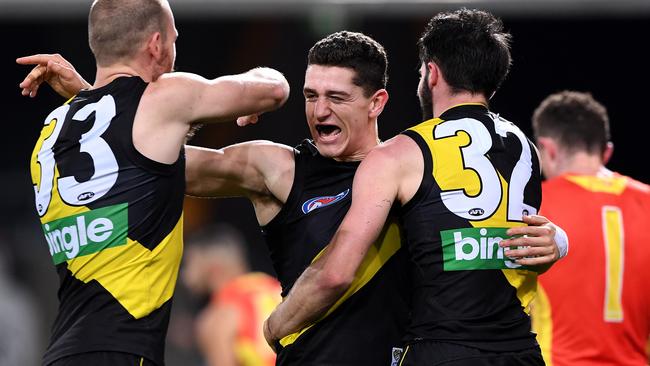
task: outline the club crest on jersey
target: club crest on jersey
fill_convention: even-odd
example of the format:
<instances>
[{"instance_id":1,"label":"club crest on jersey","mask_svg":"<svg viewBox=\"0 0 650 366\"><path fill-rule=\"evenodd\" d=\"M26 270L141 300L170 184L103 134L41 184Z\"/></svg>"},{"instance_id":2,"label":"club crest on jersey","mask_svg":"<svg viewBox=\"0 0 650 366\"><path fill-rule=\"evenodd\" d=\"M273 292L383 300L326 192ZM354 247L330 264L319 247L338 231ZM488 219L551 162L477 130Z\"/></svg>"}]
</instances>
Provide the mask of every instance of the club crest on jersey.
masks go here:
<instances>
[{"instance_id":1,"label":"club crest on jersey","mask_svg":"<svg viewBox=\"0 0 650 366\"><path fill-rule=\"evenodd\" d=\"M348 189L334 196L323 196L310 199L303 203L302 208L303 213L306 214L316 209L324 207L335 203L340 201L346 197L349 193L350 189Z\"/></svg>"}]
</instances>

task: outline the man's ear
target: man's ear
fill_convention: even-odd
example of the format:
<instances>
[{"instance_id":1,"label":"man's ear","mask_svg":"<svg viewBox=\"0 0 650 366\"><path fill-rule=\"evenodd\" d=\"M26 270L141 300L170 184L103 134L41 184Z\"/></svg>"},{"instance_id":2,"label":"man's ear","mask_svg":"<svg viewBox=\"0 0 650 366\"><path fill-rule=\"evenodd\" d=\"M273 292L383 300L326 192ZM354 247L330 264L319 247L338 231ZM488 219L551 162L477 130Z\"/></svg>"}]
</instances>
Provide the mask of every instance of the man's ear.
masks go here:
<instances>
[{"instance_id":1,"label":"man's ear","mask_svg":"<svg viewBox=\"0 0 650 366\"><path fill-rule=\"evenodd\" d=\"M537 145L541 154L545 154L547 158L554 160L557 158L558 150L558 146L556 142L552 139L548 137L537 137Z\"/></svg>"},{"instance_id":2,"label":"man's ear","mask_svg":"<svg viewBox=\"0 0 650 366\"><path fill-rule=\"evenodd\" d=\"M608 141L606 145L605 151L603 152L602 159L602 164L605 165L607 164L611 157L613 153L614 148L614 144L613 143Z\"/></svg>"},{"instance_id":3,"label":"man's ear","mask_svg":"<svg viewBox=\"0 0 650 366\"><path fill-rule=\"evenodd\" d=\"M554 140L548 137L537 137L537 145L539 154L539 158L542 169L543 175L548 179L553 178L556 174L556 167L558 163L559 146L557 144Z\"/></svg>"},{"instance_id":4,"label":"man's ear","mask_svg":"<svg viewBox=\"0 0 650 366\"><path fill-rule=\"evenodd\" d=\"M148 53L154 60L159 61L163 56L163 47L162 36L160 32L153 32L149 37L147 41L147 46L146 48Z\"/></svg>"},{"instance_id":5,"label":"man's ear","mask_svg":"<svg viewBox=\"0 0 650 366\"><path fill-rule=\"evenodd\" d=\"M374 94L371 98L371 102L369 112L369 117L374 118L378 117L382 112L389 98L388 92L384 89L380 89L374 93Z\"/></svg>"},{"instance_id":6,"label":"man's ear","mask_svg":"<svg viewBox=\"0 0 650 366\"><path fill-rule=\"evenodd\" d=\"M439 78L441 77L440 70L438 66L435 62L427 62L426 66L428 70L428 77L426 81L428 85L429 89L433 89L434 86L438 84Z\"/></svg>"}]
</instances>

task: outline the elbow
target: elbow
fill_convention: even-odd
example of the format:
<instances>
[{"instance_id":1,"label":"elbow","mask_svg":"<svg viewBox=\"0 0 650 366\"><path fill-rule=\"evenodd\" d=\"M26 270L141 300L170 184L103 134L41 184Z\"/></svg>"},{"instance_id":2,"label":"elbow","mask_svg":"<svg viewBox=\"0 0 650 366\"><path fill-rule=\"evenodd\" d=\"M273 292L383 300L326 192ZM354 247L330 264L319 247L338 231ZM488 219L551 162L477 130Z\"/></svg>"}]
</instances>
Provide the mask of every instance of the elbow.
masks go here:
<instances>
[{"instance_id":1,"label":"elbow","mask_svg":"<svg viewBox=\"0 0 650 366\"><path fill-rule=\"evenodd\" d=\"M197 180L191 179L186 175L185 194L185 195L192 196L200 196L200 186Z\"/></svg>"},{"instance_id":2,"label":"elbow","mask_svg":"<svg viewBox=\"0 0 650 366\"><path fill-rule=\"evenodd\" d=\"M354 275L349 275L341 271L328 271L321 274L321 279L320 283L321 291L335 295L339 295L345 292L351 285L354 279Z\"/></svg>"},{"instance_id":3,"label":"elbow","mask_svg":"<svg viewBox=\"0 0 650 366\"><path fill-rule=\"evenodd\" d=\"M279 108L285 104L288 99L290 92L290 87L286 79L283 76L282 79L277 81L276 85L274 87L272 92L273 108L275 109Z\"/></svg>"}]
</instances>

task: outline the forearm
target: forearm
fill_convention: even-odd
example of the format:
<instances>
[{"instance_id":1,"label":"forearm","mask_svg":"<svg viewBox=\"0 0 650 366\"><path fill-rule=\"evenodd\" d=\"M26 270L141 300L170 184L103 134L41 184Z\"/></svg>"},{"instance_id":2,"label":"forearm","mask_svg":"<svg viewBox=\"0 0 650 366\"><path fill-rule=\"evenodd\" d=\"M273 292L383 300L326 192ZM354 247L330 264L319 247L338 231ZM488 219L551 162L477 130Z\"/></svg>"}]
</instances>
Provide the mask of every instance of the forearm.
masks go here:
<instances>
[{"instance_id":1,"label":"forearm","mask_svg":"<svg viewBox=\"0 0 650 366\"><path fill-rule=\"evenodd\" d=\"M328 311L345 292L349 286L349 281L335 283L331 280L326 280L322 269L309 266L296 282L290 293L284 300L274 311L270 316L268 320L268 327L273 339L278 340L288 335L299 331L308 325L316 321Z\"/></svg>"}]
</instances>

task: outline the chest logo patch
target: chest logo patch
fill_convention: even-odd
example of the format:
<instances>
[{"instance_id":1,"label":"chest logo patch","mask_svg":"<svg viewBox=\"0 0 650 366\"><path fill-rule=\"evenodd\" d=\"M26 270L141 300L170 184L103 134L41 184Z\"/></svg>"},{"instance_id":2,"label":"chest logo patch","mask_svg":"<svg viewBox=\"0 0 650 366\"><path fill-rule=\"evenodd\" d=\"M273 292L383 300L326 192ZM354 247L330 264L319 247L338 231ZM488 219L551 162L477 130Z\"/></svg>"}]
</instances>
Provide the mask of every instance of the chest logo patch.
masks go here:
<instances>
[{"instance_id":1,"label":"chest logo patch","mask_svg":"<svg viewBox=\"0 0 650 366\"><path fill-rule=\"evenodd\" d=\"M333 196L322 196L310 199L304 202L302 206L302 210L305 215L312 211L319 208L325 207L340 201L344 199L349 193L351 189L348 189L338 194Z\"/></svg>"}]
</instances>

